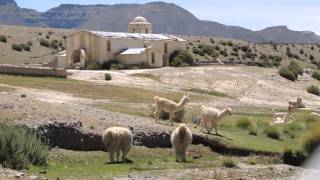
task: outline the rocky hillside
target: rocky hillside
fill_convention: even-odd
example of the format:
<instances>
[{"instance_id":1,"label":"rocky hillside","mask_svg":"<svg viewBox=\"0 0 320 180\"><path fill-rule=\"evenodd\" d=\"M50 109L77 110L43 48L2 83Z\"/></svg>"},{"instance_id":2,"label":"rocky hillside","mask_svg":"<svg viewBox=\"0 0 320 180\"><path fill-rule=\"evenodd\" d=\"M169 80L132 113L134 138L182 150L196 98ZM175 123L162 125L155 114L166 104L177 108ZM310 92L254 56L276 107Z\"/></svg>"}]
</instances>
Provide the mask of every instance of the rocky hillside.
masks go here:
<instances>
[{"instance_id":1,"label":"rocky hillside","mask_svg":"<svg viewBox=\"0 0 320 180\"><path fill-rule=\"evenodd\" d=\"M238 39L253 42L272 42L290 43L294 42L309 43L320 43L320 37L313 33L309 32L305 32L293 31L285 27L273 27L260 31L253 31L240 27L224 25L216 22L200 20L191 13L175 4L162 2L155 2L143 4L128 4L106 5L78 5L64 4L49 10L47 12L41 13L32 10L20 8L14 0L0 0L0 24L15 25L44 26L44 25L55 28L83 28L95 30L110 31L119 31L126 32L128 23L136 16L143 16L153 23L155 33L163 33L185 35L194 35L211 36Z\"/></svg>"},{"instance_id":2,"label":"rocky hillside","mask_svg":"<svg viewBox=\"0 0 320 180\"><path fill-rule=\"evenodd\" d=\"M280 64L286 64L292 60L296 60L305 66L316 68L318 66L320 67L320 44L302 44L304 43L288 44L264 43L265 44L251 43L240 40L213 37L197 36L180 36L187 40L186 47L193 56L196 61L201 62L217 63L217 59L226 63L258 63L257 65L271 67L274 63L279 64L275 61L281 59ZM47 63L53 60L56 54L64 49L66 36L78 31L74 29L35 28L37 27L6 26L0 25L0 64L8 63L12 64L31 63ZM30 49L23 50L20 51L13 49L14 44L24 47L29 45Z\"/></svg>"},{"instance_id":3,"label":"rocky hillside","mask_svg":"<svg viewBox=\"0 0 320 180\"><path fill-rule=\"evenodd\" d=\"M184 39L188 40L188 43L186 45L187 49L193 56L196 62L203 63L217 63L222 62L228 64L242 64L255 65L265 67L275 67L283 65L286 65L293 60L294 60L304 67L311 68L320 68L320 44L307 44L299 43L293 44L265 43L259 44L255 43L251 43L239 40L222 38L217 38L189 36L183 36Z\"/></svg>"}]
</instances>

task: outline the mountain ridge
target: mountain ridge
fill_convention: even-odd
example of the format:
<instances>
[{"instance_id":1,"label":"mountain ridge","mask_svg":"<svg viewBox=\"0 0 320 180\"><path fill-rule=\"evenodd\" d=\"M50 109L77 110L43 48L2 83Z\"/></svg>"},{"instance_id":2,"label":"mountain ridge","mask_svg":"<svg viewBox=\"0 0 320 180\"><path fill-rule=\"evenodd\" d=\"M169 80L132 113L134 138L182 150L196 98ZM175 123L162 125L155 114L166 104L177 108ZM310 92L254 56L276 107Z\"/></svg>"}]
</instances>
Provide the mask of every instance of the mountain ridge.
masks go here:
<instances>
[{"instance_id":1,"label":"mountain ridge","mask_svg":"<svg viewBox=\"0 0 320 180\"><path fill-rule=\"evenodd\" d=\"M122 4L108 5L100 4L90 5L62 4L47 11L42 13L31 9L20 8L14 0L0 0L0 24L11 25L40 26L48 26L54 28L74 28L107 31L114 31L127 32L127 24L136 16L143 16L153 23L153 28L155 33L163 33L181 35L206 36L210 36L226 38L238 39L246 41L260 43L265 42L288 43L320 43L320 37L313 32L307 31L297 31L291 30L286 26L278 26L268 27L259 31L254 31L238 26L231 26L212 21L201 20L185 9L173 3L167 3L159 1L142 4Z\"/></svg>"}]
</instances>

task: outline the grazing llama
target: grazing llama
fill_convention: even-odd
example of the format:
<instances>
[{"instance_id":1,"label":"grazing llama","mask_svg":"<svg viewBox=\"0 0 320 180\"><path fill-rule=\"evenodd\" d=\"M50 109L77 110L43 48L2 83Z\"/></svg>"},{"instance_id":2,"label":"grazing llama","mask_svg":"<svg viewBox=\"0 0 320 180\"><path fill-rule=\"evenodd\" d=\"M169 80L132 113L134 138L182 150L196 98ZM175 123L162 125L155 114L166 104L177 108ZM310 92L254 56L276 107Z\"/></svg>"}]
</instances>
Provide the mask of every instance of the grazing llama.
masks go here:
<instances>
[{"instance_id":1,"label":"grazing llama","mask_svg":"<svg viewBox=\"0 0 320 180\"><path fill-rule=\"evenodd\" d=\"M125 158L127 154L131 148L133 140L131 131L126 128L120 127L112 127L107 129L106 129L104 133L103 132L102 140L108 152L109 152L110 158L111 163L115 163L114 155L116 154L117 162L121 162L119 160L120 152L121 150L122 156L122 162L125 162Z\"/></svg>"},{"instance_id":2,"label":"grazing llama","mask_svg":"<svg viewBox=\"0 0 320 180\"><path fill-rule=\"evenodd\" d=\"M187 161L186 156L186 152L187 148L192 142L192 134L190 129L184 124L181 124L172 132L170 140L171 140L171 143L175 151L176 155L176 162L183 161L181 162L185 162Z\"/></svg>"},{"instance_id":3,"label":"grazing llama","mask_svg":"<svg viewBox=\"0 0 320 180\"><path fill-rule=\"evenodd\" d=\"M202 119L200 123L201 130L200 131L202 132L204 127L209 135L213 128L215 128L215 131L218 136L217 125L218 127L218 122L224 117L228 115L232 115L232 109L229 107L222 109L224 110L215 109L217 108L206 107L202 107L201 114Z\"/></svg>"},{"instance_id":4,"label":"grazing llama","mask_svg":"<svg viewBox=\"0 0 320 180\"><path fill-rule=\"evenodd\" d=\"M155 95L154 100L156 107L154 114L155 120L157 124L159 120L159 116L161 112L161 111L168 112L169 114L169 119L172 126L173 126L173 120L175 113L183 109L186 104L190 101L188 95L184 95L179 103L176 103L170 100L156 96Z\"/></svg>"}]
</instances>

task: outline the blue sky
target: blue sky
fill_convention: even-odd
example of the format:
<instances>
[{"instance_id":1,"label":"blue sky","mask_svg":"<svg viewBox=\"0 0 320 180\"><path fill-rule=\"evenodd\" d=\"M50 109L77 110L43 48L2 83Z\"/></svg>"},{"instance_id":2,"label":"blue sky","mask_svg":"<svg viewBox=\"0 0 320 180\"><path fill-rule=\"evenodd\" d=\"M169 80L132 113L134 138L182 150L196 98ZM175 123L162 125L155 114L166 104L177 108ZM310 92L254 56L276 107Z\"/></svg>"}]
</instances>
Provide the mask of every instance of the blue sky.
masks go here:
<instances>
[{"instance_id":1,"label":"blue sky","mask_svg":"<svg viewBox=\"0 0 320 180\"><path fill-rule=\"evenodd\" d=\"M200 19L214 21L229 25L240 26L254 30L259 30L269 26L286 25L291 29L298 30L306 30L313 31L320 35L320 0L170 0L165 0L165 2L171 2L183 7L191 12ZM16 0L20 7L35 9L42 12L63 3L66 4L108 4L131 3L138 3L153 2L148 0L129 0L127 1L115 0L39 0Z\"/></svg>"}]
</instances>

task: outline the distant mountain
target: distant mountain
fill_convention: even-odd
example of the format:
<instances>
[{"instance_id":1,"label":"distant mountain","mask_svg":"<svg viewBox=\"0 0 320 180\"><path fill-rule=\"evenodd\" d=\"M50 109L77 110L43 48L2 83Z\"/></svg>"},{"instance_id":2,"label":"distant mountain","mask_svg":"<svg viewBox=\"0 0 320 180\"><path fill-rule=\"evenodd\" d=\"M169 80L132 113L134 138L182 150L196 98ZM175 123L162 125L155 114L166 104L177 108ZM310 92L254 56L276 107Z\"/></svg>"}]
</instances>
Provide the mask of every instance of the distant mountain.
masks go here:
<instances>
[{"instance_id":1,"label":"distant mountain","mask_svg":"<svg viewBox=\"0 0 320 180\"><path fill-rule=\"evenodd\" d=\"M156 2L141 4L128 4L106 5L80 5L64 4L49 10L47 12L41 13L31 10L18 7L14 0L0 0L0 24L17 25L40 26L46 25L55 28L84 28L93 30L110 31L117 31L126 32L128 24L135 16L143 16L153 23L154 33L163 33L183 35L207 36L211 36L238 39L254 42L275 42L290 43L294 42L311 43L320 43L320 37L311 32L305 32L293 31L283 26L267 28L260 31L253 31L241 27L224 25L216 22L200 20L186 10L172 3Z\"/></svg>"}]
</instances>

